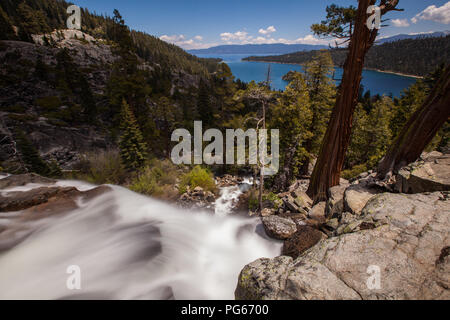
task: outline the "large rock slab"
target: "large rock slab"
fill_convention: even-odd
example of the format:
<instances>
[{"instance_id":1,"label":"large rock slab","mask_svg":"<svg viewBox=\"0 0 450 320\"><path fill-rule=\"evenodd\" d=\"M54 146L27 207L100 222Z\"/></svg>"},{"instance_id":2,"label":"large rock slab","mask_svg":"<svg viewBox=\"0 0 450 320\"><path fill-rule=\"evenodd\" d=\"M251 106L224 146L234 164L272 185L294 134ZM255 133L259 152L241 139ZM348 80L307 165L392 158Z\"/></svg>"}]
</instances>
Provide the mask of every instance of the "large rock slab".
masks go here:
<instances>
[{"instance_id":1,"label":"large rock slab","mask_svg":"<svg viewBox=\"0 0 450 320\"><path fill-rule=\"evenodd\" d=\"M398 192L405 193L417 193L441 191L450 191L450 154L442 154L438 152L433 152L431 153L422 155L422 159L399 170L399 172L396 177L396 184L395 188Z\"/></svg>"},{"instance_id":2,"label":"large rock slab","mask_svg":"<svg viewBox=\"0 0 450 320\"><path fill-rule=\"evenodd\" d=\"M343 212L344 208L344 199L343 201L345 190L348 188L349 184L347 183L348 184L343 184L336 186L333 187L329 189L329 196L327 202L326 210L326 214L328 217L332 217L334 218L338 216Z\"/></svg>"},{"instance_id":3,"label":"large rock slab","mask_svg":"<svg viewBox=\"0 0 450 320\"><path fill-rule=\"evenodd\" d=\"M41 184L45 185L54 184L56 181L52 179L40 176L36 174L32 173L29 174L11 175L5 178L1 179L0 180L0 189L3 189L17 187L22 186L33 183L34 184Z\"/></svg>"},{"instance_id":4,"label":"large rock slab","mask_svg":"<svg viewBox=\"0 0 450 320\"><path fill-rule=\"evenodd\" d=\"M293 235L297 230L297 226L294 221L290 219L272 215L272 216L263 217L262 219L265 230L267 234L271 237L279 240L283 240L287 239Z\"/></svg>"},{"instance_id":5,"label":"large rock slab","mask_svg":"<svg viewBox=\"0 0 450 320\"><path fill-rule=\"evenodd\" d=\"M326 221L326 202L321 202L317 204L309 211L308 216L313 219L319 222L320 223L325 223Z\"/></svg>"},{"instance_id":6,"label":"large rock slab","mask_svg":"<svg viewBox=\"0 0 450 320\"><path fill-rule=\"evenodd\" d=\"M318 243L324 236L321 232L314 228L309 226L299 226L298 231L285 241L283 246L282 253L283 255L292 257L293 258L297 258L301 254Z\"/></svg>"},{"instance_id":7,"label":"large rock slab","mask_svg":"<svg viewBox=\"0 0 450 320\"><path fill-rule=\"evenodd\" d=\"M381 192L378 189L369 187L363 184L355 184L357 185L352 185L345 190L344 197L344 210L358 215L360 214L362 210L370 199Z\"/></svg>"},{"instance_id":8,"label":"large rock slab","mask_svg":"<svg viewBox=\"0 0 450 320\"><path fill-rule=\"evenodd\" d=\"M409 195L384 193L371 198L362 212L361 219L376 222L377 227L323 240L296 259L282 257L271 260L265 259L259 260L245 267L239 279L236 295L238 299L250 297L256 299L428 299L450 299L450 239L449 235L450 225L450 202L448 193L438 193ZM374 270L379 270L379 286L370 286Z\"/></svg>"}]
</instances>

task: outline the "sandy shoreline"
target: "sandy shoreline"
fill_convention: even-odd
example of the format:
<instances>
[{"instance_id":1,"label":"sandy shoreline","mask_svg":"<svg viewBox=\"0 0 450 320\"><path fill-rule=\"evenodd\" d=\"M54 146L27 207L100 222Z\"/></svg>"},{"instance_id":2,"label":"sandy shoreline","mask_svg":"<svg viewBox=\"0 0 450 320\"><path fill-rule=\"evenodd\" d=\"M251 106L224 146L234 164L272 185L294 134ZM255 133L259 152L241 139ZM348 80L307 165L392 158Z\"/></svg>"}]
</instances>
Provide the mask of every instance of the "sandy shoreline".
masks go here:
<instances>
[{"instance_id":1,"label":"sandy shoreline","mask_svg":"<svg viewBox=\"0 0 450 320\"><path fill-rule=\"evenodd\" d=\"M414 78L418 79L422 79L425 77L420 76L405 74L397 72L391 71L385 71L377 69L371 68L364 68L364 70L375 71L377 72L391 74L406 77ZM291 65L299 65L303 66L305 64L297 63L289 63L281 62L267 61L257 60L259 61L249 60L243 60L241 61L254 62L271 63Z\"/></svg>"}]
</instances>

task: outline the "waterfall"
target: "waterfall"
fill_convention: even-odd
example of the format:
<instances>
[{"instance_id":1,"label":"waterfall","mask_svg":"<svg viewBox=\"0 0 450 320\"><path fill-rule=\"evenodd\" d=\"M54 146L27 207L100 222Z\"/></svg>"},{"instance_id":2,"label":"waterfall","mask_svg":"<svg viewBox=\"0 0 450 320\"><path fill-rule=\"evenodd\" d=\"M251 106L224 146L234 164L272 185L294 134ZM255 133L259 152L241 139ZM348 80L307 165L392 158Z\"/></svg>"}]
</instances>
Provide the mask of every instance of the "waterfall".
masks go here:
<instances>
[{"instance_id":1,"label":"waterfall","mask_svg":"<svg viewBox=\"0 0 450 320\"><path fill-rule=\"evenodd\" d=\"M224 189L216 214L184 210L117 186L111 186L112 190L88 201L78 200L78 207L62 214L35 221L21 222L24 226L34 230L27 238L8 251L0 251L0 299L79 299L233 299L239 273L245 265L261 257L276 257L280 252L281 244L268 239L262 230L259 220L227 215L229 208L226 199L235 198L242 189ZM69 266L80 267L81 290L69 290L66 283L70 276L67 272ZM20 223L17 218L21 212L0 214L0 229ZM79 181L58 181L57 186L74 186L82 192L96 187ZM26 191L40 186L34 184L0 191L5 195L12 191Z\"/></svg>"}]
</instances>

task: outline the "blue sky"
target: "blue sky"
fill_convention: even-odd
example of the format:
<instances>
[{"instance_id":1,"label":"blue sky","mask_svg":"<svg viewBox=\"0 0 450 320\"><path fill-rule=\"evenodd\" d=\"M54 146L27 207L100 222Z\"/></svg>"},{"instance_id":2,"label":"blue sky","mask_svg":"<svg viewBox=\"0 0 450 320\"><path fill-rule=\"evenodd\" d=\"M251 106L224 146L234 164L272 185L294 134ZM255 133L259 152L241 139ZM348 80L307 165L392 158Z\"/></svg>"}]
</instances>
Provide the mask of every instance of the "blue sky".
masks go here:
<instances>
[{"instance_id":1,"label":"blue sky","mask_svg":"<svg viewBox=\"0 0 450 320\"><path fill-rule=\"evenodd\" d=\"M98 13L112 14L114 7L119 10L130 27L159 37L168 42L172 42L186 49L201 48L224 44L267 43L296 43L319 44L328 42L317 38L310 33L310 25L321 21L325 16L325 9L327 5L334 3L341 5L357 5L357 0L313 0L225 0L168 0L164 1L148 0L71 0L76 4ZM404 8L405 12L391 12L386 17L391 19L390 26L381 29L381 36L388 36L404 33L420 33L424 32L450 30L450 1L444 0L400 0L399 8Z\"/></svg>"}]
</instances>

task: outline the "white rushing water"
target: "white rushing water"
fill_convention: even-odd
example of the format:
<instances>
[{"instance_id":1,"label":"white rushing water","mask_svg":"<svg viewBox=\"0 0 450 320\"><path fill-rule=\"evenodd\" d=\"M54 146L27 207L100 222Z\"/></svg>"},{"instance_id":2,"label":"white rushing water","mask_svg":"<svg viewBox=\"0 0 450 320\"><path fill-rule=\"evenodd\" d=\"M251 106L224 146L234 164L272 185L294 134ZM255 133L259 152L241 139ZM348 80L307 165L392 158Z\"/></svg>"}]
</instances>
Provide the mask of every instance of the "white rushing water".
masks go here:
<instances>
[{"instance_id":1,"label":"white rushing water","mask_svg":"<svg viewBox=\"0 0 450 320\"><path fill-rule=\"evenodd\" d=\"M250 189L253 183L253 178L245 178L241 184L221 188L220 192L220 196L215 202L215 214L223 217L229 215L232 211L239 198L242 194Z\"/></svg>"},{"instance_id":2,"label":"white rushing water","mask_svg":"<svg viewBox=\"0 0 450 320\"><path fill-rule=\"evenodd\" d=\"M273 257L279 254L281 245L266 238L258 220L227 216L226 200L217 215L201 212L189 212L132 192L120 187L112 186L113 190L86 202L79 201L79 208L67 214L56 216L33 222L36 230L22 242L11 249L0 253L0 299L65 299L69 298L132 299L233 299L239 273L246 264L262 257ZM66 284L68 277L67 268L74 265L81 268L81 290L69 290ZM86 191L94 186L79 182L63 181L57 184L63 186L73 186ZM36 185L21 187L20 191L36 187Z\"/></svg>"}]
</instances>

